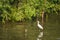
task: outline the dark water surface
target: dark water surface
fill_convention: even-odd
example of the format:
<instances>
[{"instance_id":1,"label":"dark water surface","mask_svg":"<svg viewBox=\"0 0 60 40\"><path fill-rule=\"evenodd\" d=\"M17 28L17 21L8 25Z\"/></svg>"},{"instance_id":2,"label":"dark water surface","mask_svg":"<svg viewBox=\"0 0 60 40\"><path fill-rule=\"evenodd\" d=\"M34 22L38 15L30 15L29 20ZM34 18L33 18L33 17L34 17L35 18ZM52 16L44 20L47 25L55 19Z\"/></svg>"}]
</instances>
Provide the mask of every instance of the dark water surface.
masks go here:
<instances>
[{"instance_id":1,"label":"dark water surface","mask_svg":"<svg viewBox=\"0 0 60 40\"><path fill-rule=\"evenodd\" d=\"M48 19L49 20L44 23L44 29L45 27L44 32L44 38L42 39L47 40L60 40L60 17L58 16L50 16L50 18Z\"/></svg>"},{"instance_id":2,"label":"dark water surface","mask_svg":"<svg viewBox=\"0 0 60 40\"><path fill-rule=\"evenodd\" d=\"M39 29L36 25L36 22L25 22L21 24L17 23L9 23L2 25L4 24L0 24L0 40L60 40L60 19L57 17L51 17L45 22L44 23L44 30L43 31ZM44 36L43 34L44 32Z\"/></svg>"}]
</instances>

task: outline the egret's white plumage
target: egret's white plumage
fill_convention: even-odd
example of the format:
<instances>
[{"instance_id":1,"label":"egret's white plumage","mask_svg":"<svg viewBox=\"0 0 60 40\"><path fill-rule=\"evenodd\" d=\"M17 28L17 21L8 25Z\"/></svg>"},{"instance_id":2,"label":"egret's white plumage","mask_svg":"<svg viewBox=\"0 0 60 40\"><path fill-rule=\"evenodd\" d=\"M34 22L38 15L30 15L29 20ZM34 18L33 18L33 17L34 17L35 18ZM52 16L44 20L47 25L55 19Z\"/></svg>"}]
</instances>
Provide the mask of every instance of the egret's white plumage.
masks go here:
<instances>
[{"instance_id":1,"label":"egret's white plumage","mask_svg":"<svg viewBox=\"0 0 60 40\"><path fill-rule=\"evenodd\" d=\"M41 29L43 30L43 28L39 23L39 21L37 21L37 26Z\"/></svg>"}]
</instances>

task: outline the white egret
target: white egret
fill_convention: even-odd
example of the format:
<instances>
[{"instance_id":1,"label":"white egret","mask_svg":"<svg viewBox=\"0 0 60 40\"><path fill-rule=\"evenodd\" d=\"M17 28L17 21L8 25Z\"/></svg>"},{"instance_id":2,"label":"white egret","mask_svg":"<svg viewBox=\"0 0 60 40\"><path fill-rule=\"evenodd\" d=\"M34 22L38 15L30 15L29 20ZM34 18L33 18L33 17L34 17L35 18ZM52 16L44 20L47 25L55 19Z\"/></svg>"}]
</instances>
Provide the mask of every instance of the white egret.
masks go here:
<instances>
[{"instance_id":1,"label":"white egret","mask_svg":"<svg viewBox=\"0 0 60 40\"><path fill-rule=\"evenodd\" d=\"M41 29L43 30L43 28L39 23L39 21L37 21L37 26Z\"/></svg>"}]
</instances>

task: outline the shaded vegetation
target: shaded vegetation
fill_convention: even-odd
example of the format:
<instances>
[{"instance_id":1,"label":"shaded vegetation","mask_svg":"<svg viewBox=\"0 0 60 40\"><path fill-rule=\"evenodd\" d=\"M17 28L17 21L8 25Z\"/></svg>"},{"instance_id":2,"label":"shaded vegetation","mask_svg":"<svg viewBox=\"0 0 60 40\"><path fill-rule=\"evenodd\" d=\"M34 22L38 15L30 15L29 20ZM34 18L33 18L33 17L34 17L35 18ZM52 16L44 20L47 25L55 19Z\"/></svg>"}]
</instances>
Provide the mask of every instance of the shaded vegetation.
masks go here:
<instances>
[{"instance_id":1,"label":"shaded vegetation","mask_svg":"<svg viewBox=\"0 0 60 40\"><path fill-rule=\"evenodd\" d=\"M41 17L42 15L41 16L43 10L45 12L43 13L49 14L47 15L54 14L58 15L60 12L60 0L0 0L0 22L1 20L4 24L6 20L7 21L20 21L24 20L22 21L29 19L27 20L31 20L33 16L35 18L38 11L38 16Z\"/></svg>"}]
</instances>

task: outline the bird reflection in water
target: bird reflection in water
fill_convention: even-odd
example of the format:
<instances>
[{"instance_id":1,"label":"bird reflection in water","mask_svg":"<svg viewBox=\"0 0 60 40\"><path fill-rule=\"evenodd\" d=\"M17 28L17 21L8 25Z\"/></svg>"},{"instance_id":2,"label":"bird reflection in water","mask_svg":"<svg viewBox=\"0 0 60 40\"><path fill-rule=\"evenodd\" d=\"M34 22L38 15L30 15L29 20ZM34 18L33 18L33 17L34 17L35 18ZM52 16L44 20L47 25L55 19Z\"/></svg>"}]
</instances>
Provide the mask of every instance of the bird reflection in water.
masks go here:
<instances>
[{"instance_id":1,"label":"bird reflection in water","mask_svg":"<svg viewBox=\"0 0 60 40\"><path fill-rule=\"evenodd\" d=\"M43 34L43 32L40 32L38 36L37 40L42 40Z\"/></svg>"}]
</instances>

